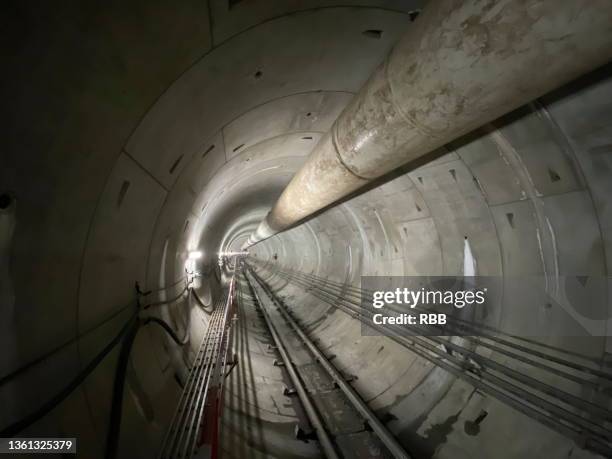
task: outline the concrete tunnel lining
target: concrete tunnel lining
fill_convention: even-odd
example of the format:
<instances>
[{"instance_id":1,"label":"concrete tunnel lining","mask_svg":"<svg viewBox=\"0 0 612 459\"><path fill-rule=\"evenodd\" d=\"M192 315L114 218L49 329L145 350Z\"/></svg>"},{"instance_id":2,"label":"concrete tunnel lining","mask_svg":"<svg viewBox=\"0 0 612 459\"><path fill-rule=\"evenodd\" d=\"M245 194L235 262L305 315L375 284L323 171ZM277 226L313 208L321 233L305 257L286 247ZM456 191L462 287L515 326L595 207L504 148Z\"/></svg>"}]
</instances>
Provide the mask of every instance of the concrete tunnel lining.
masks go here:
<instances>
[{"instance_id":1,"label":"concrete tunnel lining","mask_svg":"<svg viewBox=\"0 0 612 459\"><path fill-rule=\"evenodd\" d=\"M49 85L23 65L38 41L19 51L14 68L32 82L32 95L21 88L12 99L17 116L7 126L21 124L8 139L8 168L2 168L2 183L15 199L15 228L10 238L4 210L0 210L2 305L1 343L6 350L0 361L3 375L57 344L86 331L133 300L135 280L150 290L171 284L182 275L189 250L203 251L197 267L207 275L196 282L196 291L213 301L221 294L216 253L237 248L255 228L307 156L407 27L411 27L410 13L423 2L350 2L350 7L323 1L301 12L297 2L240 5L229 11L212 1L214 47L206 29L196 45L176 27L160 32L177 38L162 49L120 40L129 70L123 77L120 70L95 80L88 58L75 54L71 59L83 63L83 83L61 84L67 65L53 70ZM468 238L481 275L551 275L566 282L558 285L559 296L583 295L577 276L607 279L610 260L610 165L612 83L609 65L447 146L438 158L415 169L406 168L390 180L250 249L266 266L291 268L342 284L358 285L362 276L462 274L464 237ZM598 456L470 386L386 338L361 336L359 323L270 271L261 271L265 280L286 301L342 371L356 376L353 385L414 457L564 457L570 450L584 458ZM286 381L265 350L266 339L253 312L244 307L237 347L242 349L236 369L228 378L228 401L223 433L226 457L320 457L315 445L294 439L292 427L299 417L281 392ZM189 325L190 345L179 352L161 330L147 328L136 338L127 379L120 457L152 457L160 443L185 377L185 369L202 338L209 316L191 299L160 312L179 332ZM0 425L7 425L57 392L117 331L128 316L125 311L0 390ZM116 356L112 354L61 406L23 432L28 435L74 433L80 440L83 457L103 457ZM564 315L543 305L534 312L527 298L511 299L520 292L502 291L488 319L491 324L555 335L545 343L600 361L612 351L605 322L593 336L562 337L570 325ZM179 43L185 52L128 102L121 99L124 90L136 88L155 67L135 60L140 45L152 56L170 56ZM61 45L83 34L125 34L137 18L115 6L127 21L119 27L100 19L91 33L78 29L61 32ZM584 303L578 314L588 319L610 317L609 282L605 303ZM96 66L113 65L103 37L90 42L103 58ZM57 85L68 101L62 109L48 92ZM65 113L56 131L50 136L44 121ZM606 396L581 389L581 396L610 406ZM487 412L476 436L463 426ZM24 113L38 94L45 103L40 113ZM183 24L193 24L186 6L178 14ZM36 37L52 35L58 22L53 22ZM368 30L383 30L379 39L361 33ZM200 18L212 14L193 5ZM153 8L152 20L166 15ZM50 56L40 67L53 68Z\"/></svg>"}]
</instances>

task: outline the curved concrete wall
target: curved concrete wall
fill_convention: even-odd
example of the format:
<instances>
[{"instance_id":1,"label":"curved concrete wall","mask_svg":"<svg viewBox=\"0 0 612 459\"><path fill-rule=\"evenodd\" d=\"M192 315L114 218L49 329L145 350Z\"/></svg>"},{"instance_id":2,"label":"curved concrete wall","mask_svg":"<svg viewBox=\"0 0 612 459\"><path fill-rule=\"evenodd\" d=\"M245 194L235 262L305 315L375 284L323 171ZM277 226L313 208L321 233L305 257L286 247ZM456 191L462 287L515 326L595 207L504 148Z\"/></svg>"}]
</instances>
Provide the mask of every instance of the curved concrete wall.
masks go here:
<instances>
[{"instance_id":1,"label":"curved concrete wall","mask_svg":"<svg viewBox=\"0 0 612 459\"><path fill-rule=\"evenodd\" d=\"M1 168L2 184L15 198L14 219L8 222L0 209L0 269L3 291L14 292L14 299L3 303L2 349L0 372L5 374L75 336L83 337L0 388L0 425L5 426L41 404L85 365L117 333L135 299L134 282L150 290L169 286L182 276L189 249L205 253L198 266L205 274L196 287L206 305L219 295L217 251L239 247L260 221L311 150L404 31L422 2L390 1L308 2L287 1L182 3L180 8L157 2L139 6L29 12L16 5L12 33L27 25L28 35L9 65L16 72L3 87L13 102L8 120L8 167ZM607 204L612 196L610 164L612 85L607 69L536 102L434 155L431 162L398 172L391 180L251 249L260 260L358 286L361 275L425 275L462 273L464 237L468 237L481 275L608 276L611 216ZM409 449L424 455L517 457L532 453L558 458L570 451L590 457L571 442L484 395L386 339L361 337L359 324L276 277L267 279L296 309L347 372L359 376L355 386L363 394ZM190 345L181 351L157 329L146 328L138 335L128 370L120 456L149 458L157 448L179 392L185 369L205 329L208 315L188 299L155 310L181 332L190 332ZM261 457L316 457L316 448L293 440L294 409L284 406L281 374L261 347L264 338L247 308L237 340L241 361L230 379L226 434L240 439ZM112 354L70 398L26 432L78 436L84 457L101 457L104 448L116 355ZM497 326L564 328L562 317L542 304L540 311L509 311L505 292L489 313ZM600 359L612 345L602 337L566 339L548 342ZM482 410L489 413L476 438L462 427ZM608 317L610 305L582 303L592 309L576 311L583 317ZM580 283L559 286L559 297L580 294ZM180 290L179 286L148 299L168 299ZM225 453L244 458L244 445ZM521 438L500 452L499 444L511 438Z\"/></svg>"},{"instance_id":2,"label":"curved concrete wall","mask_svg":"<svg viewBox=\"0 0 612 459\"><path fill-rule=\"evenodd\" d=\"M477 264L477 275L504 276L508 284L486 311L487 323L504 331L530 337L541 336L541 342L602 361L606 359L610 344L606 339L606 320L598 320L595 328L579 336L564 310L536 303L515 290L514 276L547 276L558 283L552 298L582 298L572 302L576 316L584 321L585 329L590 319L609 317L609 303L605 291L597 301L587 301L588 289L597 289L597 281L606 277L610 253L605 181L593 164L603 165L599 151L604 151L611 133L596 120L609 116L612 105L597 103L587 107L583 100L608 100L612 87L607 70L520 110L441 152L436 159L323 213L302 225L252 247L250 253L269 267L279 266L358 286L362 275L425 276L429 275L463 275L464 241L467 237ZM409 450L425 457L483 457L562 457L575 448L575 444L477 391L383 337L362 337L359 322L300 288L267 271L267 280L288 302L341 368L359 377L355 385L381 415L394 420L389 424ZM463 425L483 411L489 413L476 439ZM570 390L598 403L599 397L576 385ZM586 119L580 132L574 125L577 112ZM592 279L592 284L582 285L577 278ZM500 451L500 441L508 446Z\"/></svg>"}]
</instances>

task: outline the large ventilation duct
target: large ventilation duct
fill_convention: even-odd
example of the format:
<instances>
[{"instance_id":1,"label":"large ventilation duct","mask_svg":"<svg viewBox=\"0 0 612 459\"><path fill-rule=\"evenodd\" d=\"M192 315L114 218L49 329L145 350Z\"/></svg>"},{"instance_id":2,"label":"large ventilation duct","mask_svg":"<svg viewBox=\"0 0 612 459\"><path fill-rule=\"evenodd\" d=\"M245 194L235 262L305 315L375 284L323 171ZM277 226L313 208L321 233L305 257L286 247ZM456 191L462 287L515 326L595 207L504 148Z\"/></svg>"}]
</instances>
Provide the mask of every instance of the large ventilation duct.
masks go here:
<instances>
[{"instance_id":1,"label":"large ventilation duct","mask_svg":"<svg viewBox=\"0 0 612 459\"><path fill-rule=\"evenodd\" d=\"M589 0L558 2L525 1L440 0L429 3L420 17L337 120L284 191L266 218L243 246L248 247L292 226L394 169L410 162L609 61L612 54L612 10L608 1Z\"/></svg>"}]
</instances>

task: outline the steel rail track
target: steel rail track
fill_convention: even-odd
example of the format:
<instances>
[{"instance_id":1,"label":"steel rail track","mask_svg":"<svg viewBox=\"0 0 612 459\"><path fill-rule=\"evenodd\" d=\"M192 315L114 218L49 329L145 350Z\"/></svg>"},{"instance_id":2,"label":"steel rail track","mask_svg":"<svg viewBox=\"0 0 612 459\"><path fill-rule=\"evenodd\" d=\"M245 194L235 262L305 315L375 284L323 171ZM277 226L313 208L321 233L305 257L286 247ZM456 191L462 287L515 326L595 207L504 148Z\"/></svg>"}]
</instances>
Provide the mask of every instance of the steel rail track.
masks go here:
<instances>
[{"instance_id":1,"label":"steel rail track","mask_svg":"<svg viewBox=\"0 0 612 459\"><path fill-rule=\"evenodd\" d=\"M373 432L394 458L401 459L408 459L411 457L384 424L379 420L359 394L352 387L345 378L319 349L287 311L282 303L278 301L274 294L270 289L268 285L259 278L256 273L250 271L249 275L259 286L277 308L282 317L299 338L305 345L320 365L330 377L338 388L344 395L346 399L367 423ZM332 453L326 457L338 457Z\"/></svg>"},{"instance_id":2,"label":"steel rail track","mask_svg":"<svg viewBox=\"0 0 612 459\"><path fill-rule=\"evenodd\" d=\"M434 336L417 336L413 332L407 333L405 327L397 328L388 327L380 329L386 335L435 364L444 368L493 396L555 430L598 452L609 456L612 452L612 432L606 424L611 418L612 413L604 407L592 403L503 365L488 357L483 356L469 349ZM351 300L344 286L331 286L329 281L325 282L321 279L314 280L307 277L266 268L286 281L295 283L326 303L337 308L372 327L371 311L364 310L356 299ZM582 380L548 366L534 365L538 368L580 383ZM509 356L517 356L519 361L533 365L536 362L513 353L501 352ZM589 417L584 417L559 405L560 403ZM468 359L476 361L481 368L474 368ZM605 373L598 371L598 378L607 379ZM527 390L534 390L546 395L548 399ZM593 369L587 367L585 373L593 376ZM483 345L482 340L472 341L475 346ZM475 339L466 335L466 339ZM464 356L459 358L454 353ZM448 349L454 351L450 355Z\"/></svg>"}]
</instances>

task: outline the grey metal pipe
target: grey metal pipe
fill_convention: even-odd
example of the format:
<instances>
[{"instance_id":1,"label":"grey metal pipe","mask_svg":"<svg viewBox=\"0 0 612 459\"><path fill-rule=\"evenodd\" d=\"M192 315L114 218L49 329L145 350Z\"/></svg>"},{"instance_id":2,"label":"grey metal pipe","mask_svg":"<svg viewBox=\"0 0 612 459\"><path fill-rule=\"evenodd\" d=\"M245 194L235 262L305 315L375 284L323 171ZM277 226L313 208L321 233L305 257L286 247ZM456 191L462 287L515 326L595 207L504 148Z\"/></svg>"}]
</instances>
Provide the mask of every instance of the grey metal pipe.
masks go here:
<instances>
[{"instance_id":1,"label":"grey metal pipe","mask_svg":"<svg viewBox=\"0 0 612 459\"><path fill-rule=\"evenodd\" d=\"M248 247L292 226L394 169L410 162L556 88L610 61L612 54L612 9L609 0L432 0L387 58L338 118L327 135L323 137L306 162L293 178L267 216L243 247Z\"/></svg>"}]
</instances>

